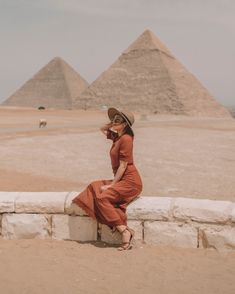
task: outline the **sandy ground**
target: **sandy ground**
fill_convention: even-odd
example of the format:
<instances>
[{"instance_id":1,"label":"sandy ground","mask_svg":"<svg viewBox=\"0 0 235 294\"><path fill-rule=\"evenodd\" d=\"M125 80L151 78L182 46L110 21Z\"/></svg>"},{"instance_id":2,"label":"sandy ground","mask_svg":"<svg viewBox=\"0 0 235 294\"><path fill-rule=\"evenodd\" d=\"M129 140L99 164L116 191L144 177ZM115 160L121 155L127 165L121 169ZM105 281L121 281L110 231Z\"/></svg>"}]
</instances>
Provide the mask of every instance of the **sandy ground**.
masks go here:
<instances>
[{"instance_id":1,"label":"sandy ground","mask_svg":"<svg viewBox=\"0 0 235 294\"><path fill-rule=\"evenodd\" d=\"M107 121L106 111L74 111L52 110L41 111L27 109L19 110L0 107L0 190L13 191L65 191L74 190L79 191L92 181L98 179L109 179L113 177L110 164L109 151L111 144L99 130L100 126ZM218 199L230 199L235 201L235 119L194 118L177 116L163 116L149 115L145 118L137 113L134 127L135 135L134 156L136 165L139 170L143 180L144 187L142 195L178 197L188 197ZM40 118L46 118L48 122L47 128L38 129L38 122Z\"/></svg>"},{"instance_id":2,"label":"sandy ground","mask_svg":"<svg viewBox=\"0 0 235 294\"><path fill-rule=\"evenodd\" d=\"M82 244L77 242L46 240L0 240L0 291L4 294L55 294L91 293L102 294L134 293L189 294L235 294L235 252L219 253L213 250L185 249L137 244L131 251L118 252L115 247L108 247L101 243ZM0 108L0 191L66 191L83 189L90 181L101 178L112 178L109 155L110 141L105 138L99 130L99 126L107 121L106 113L101 111L61 111L51 110L43 111ZM150 116L145 119L136 113L135 134L135 161L143 180L144 186L143 195L162 196L176 196L235 200L235 120L226 119ZM39 118L47 118L48 126L42 130L38 128Z\"/></svg>"},{"instance_id":3,"label":"sandy ground","mask_svg":"<svg viewBox=\"0 0 235 294\"><path fill-rule=\"evenodd\" d=\"M212 250L185 249L166 247L154 247L143 245L126 252L119 252L113 247L103 247L101 243L87 244L81 244L69 241L21 240L0 240L0 277L1 293L8 294L68 294L88 293L105 294L139 293L152 294L160 293L165 294L199 294L235 294L235 253L220 254Z\"/></svg>"}]
</instances>

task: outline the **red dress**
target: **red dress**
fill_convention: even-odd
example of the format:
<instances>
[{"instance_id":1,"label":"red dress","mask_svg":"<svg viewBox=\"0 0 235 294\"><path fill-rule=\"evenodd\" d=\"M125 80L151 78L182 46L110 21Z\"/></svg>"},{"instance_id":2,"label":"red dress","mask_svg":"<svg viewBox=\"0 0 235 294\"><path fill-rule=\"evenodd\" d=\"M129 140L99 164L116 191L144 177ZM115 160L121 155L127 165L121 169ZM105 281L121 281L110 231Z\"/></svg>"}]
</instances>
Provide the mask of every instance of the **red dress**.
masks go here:
<instances>
[{"instance_id":1,"label":"red dress","mask_svg":"<svg viewBox=\"0 0 235 294\"><path fill-rule=\"evenodd\" d=\"M115 175L120 163L120 160L128 162L127 167L121 179L111 187L101 192L101 186L111 184L112 180L99 180L91 182L86 188L86 189L73 199L72 202L78 205L90 216L95 219L100 223L108 225L110 228L119 225L127 225L126 209L128 204L142 192L142 183L141 178L133 162L133 137L127 134L125 134L119 137L112 131L108 130L107 134L107 138L113 141L110 151L111 162L114 175Z\"/></svg>"}]
</instances>

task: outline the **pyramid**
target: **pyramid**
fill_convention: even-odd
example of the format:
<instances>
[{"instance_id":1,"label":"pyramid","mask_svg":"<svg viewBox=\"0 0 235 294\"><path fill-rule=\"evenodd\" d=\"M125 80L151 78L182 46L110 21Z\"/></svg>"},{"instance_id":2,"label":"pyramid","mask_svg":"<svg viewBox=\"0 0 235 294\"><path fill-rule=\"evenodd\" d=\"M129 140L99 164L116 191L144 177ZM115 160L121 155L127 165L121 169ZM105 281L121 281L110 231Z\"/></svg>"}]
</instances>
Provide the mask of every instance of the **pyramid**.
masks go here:
<instances>
[{"instance_id":1,"label":"pyramid","mask_svg":"<svg viewBox=\"0 0 235 294\"><path fill-rule=\"evenodd\" d=\"M101 108L103 105L130 109L134 111L140 111L162 114L178 114L196 116L214 116L223 117L230 116L229 112L212 97L211 95L201 84L173 55L170 51L150 30L146 30L143 34L124 51L115 63L114 63L105 71L80 95L74 101L74 107L86 109L93 108Z\"/></svg>"},{"instance_id":2,"label":"pyramid","mask_svg":"<svg viewBox=\"0 0 235 294\"><path fill-rule=\"evenodd\" d=\"M51 108L68 109L72 107L72 103L73 99L81 93L88 85L88 84L75 70L62 59L59 56L53 59L46 65L11 96L1 104L5 105L27 107L36 107L43 106L46 108Z\"/></svg>"}]
</instances>

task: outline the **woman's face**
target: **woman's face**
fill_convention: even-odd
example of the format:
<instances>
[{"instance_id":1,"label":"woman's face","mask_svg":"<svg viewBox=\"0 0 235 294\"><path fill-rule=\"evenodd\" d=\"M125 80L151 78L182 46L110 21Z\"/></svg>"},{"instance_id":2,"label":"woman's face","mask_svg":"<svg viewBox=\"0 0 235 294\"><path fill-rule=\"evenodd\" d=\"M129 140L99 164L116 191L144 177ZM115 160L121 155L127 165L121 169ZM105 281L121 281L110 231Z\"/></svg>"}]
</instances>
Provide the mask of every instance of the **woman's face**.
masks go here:
<instances>
[{"instance_id":1,"label":"woman's face","mask_svg":"<svg viewBox=\"0 0 235 294\"><path fill-rule=\"evenodd\" d=\"M119 132L123 131L127 124L123 118L121 118L123 117L117 114L112 121L112 127L115 131Z\"/></svg>"}]
</instances>

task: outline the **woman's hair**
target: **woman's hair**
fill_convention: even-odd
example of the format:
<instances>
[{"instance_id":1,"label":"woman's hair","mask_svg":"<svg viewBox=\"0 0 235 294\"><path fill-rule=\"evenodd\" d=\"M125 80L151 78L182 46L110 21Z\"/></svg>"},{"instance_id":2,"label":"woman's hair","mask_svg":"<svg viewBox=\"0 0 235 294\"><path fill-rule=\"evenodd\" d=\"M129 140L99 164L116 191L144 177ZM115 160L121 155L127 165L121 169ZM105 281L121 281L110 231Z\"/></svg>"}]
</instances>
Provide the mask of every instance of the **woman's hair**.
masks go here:
<instances>
[{"instance_id":1,"label":"woman's hair","mask_svg":"<svg viewBox=\"0 0 235 294\"><path fill-rule=\"evenodd\" d=\"M134 137L134 133L130 126L129 127L128 123L124 129L124 133L129 135L133 137Z\"/></svg>"}]
</instances>

